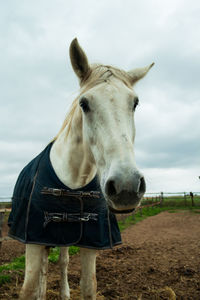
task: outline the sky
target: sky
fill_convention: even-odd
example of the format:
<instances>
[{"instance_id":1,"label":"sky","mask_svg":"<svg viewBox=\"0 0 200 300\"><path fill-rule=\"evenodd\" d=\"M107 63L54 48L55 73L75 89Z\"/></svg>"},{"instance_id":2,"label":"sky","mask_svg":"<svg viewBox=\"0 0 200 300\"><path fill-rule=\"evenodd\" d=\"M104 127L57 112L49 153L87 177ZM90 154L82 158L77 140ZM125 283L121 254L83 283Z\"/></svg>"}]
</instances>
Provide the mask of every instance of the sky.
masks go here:
<instances>
[{"instance_id":1,"label":"sky","mask_svg":"<svg viewBox=\"0 0 200 300\"><path fill-rule=\"evenodd\" d=\"M125 70L146 66L154 61L155 65L146 77L134 86L141 102L136 112L136 138L135 145L136 163L145 176L147 184L147 192L200 192L200 55L200 0L170 0L166 1L154 0L103 0L99 1L89 0L41 0L29 1L8 0L0 2L0 64L1 68L0 75L0 196L11 196L16 179L22 168L47 145L59 130L71 103L78 93L79 89L78 81L72 70L69 58L69 44L76 36L92 64L97 62L116 66Z\"/></svg>"}]
</instances>

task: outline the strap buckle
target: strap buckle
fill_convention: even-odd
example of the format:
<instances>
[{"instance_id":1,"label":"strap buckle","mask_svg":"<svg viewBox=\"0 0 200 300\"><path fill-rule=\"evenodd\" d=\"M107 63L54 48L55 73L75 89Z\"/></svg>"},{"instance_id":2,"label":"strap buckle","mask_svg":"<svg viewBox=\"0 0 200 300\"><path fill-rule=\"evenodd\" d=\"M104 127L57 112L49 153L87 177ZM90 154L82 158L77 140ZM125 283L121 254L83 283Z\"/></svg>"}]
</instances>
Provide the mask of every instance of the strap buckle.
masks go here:
<instances>
[{"instance_id":1,"label":"strap buckle","mask_svg":"<svg viewBox=\"0 0 200 300\"><path fill-rule=\"evenodd\" d=\"M79 220L82 221L86 222L89 221L90 217L89 219L89 215L88 215L84 217L80 217Z\"/></svg>"},{"instance_id":2,"label":"strap buckle","mask_svg":"<svg viewBox=\"0 0 200 300\"><path fill-rule=\"evenodd\" d=\"M81 217L81 214L79 213L50 213L45 211L44 214L44 222L43 226L44 228L51 222L86 222L91 220L96 221L98 221L98 214L96 213L90 213L84 212Z\"/></svg>"},{"instance_id":3,"label":"strap buckle","mask_svg":"<svg viewBox=\"0 0 200 300\"><path fill-rule=\"evenodd\" d=\"M94 213L84 213L84 216L82 217L80 217L80 221L85 221L86 222L90 220L98 221L96 220L98 220L97 216L98 218L98 214Z\"/></svg>"},{"instance_id":4,"label":"strap buckle","mask_svg":"<svg viewBox=\"0 0 200 300\"><path fill-rule=\"evenodd\" d=\"M53 188L52 190L52 194L55 196L61 196L62 194L62 190L60 189Z\"/></svg>"},{"instance_id":5,"label":"strap buckle","mask_svg":"<svg viewBox=\"0 0 200 300\"><path fill-rule=\"evenodd\" d=\"M64 220L63 219L61 216L57 216L55 215L53 216L52 217L52 221L56 222L60 222Z\"/></svg>"}]
</instances>

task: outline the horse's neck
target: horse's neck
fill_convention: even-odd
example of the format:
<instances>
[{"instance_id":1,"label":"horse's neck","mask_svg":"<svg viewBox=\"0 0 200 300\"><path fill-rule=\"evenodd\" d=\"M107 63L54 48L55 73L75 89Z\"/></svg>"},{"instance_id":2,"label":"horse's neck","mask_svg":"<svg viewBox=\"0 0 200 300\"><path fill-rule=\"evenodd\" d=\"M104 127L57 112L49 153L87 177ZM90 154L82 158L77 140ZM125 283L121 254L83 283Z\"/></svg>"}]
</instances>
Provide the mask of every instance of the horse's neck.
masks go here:
<instances>
[{"instance_id":1,"label":"horse's neck","mask_svg":"<svg viewBox=\"0 0 200 300\"><path fill-rule=\"evenodd\" d=\"M79 123L79 130L77 130L77 120L73 120L72 127L67 135L68 128L66 127L60 135L58 136L53 145L50 154L50 159L55 172L59 179L67 186L73 189L85 186L87 184L92 180L96 173L96 168L91 153L88 148L84 144L82 134L82 130Z\"/></svg>"}]
</instances>

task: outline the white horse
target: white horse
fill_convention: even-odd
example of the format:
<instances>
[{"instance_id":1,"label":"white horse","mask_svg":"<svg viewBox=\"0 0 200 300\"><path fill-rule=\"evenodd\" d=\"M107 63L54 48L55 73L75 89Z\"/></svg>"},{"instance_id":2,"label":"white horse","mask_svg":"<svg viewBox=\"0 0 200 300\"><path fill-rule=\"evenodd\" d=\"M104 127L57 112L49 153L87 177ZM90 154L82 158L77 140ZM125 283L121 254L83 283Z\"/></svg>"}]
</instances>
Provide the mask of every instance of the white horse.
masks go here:
<instances>
[{"instance_id":1,"label":"white horse","mask_svg":"<svg viewBox=\"0 0 200 300\"><path fill-rule=\"evenodd\" d=\"M134 113L139 100L132 87L139 80L145 76L153 64L147 67L136 69L126 72L110 66L100 65L90 65L84 52L78 43L77 39L73 39L70 48L70 55L72 66L80 82L80 94L73 102L71 110L67 116L61 129L54 141L50 154L51 163L56 174L60 181L72 189L80 188L86 185L98 174L101 189L110 209L115 213L125 212L135 208L139 203L145 191L145 181L143 176L136 167L134 152L135 129L134 122ZM30 244L26 244L26 262L25 279L20 294L20 300L41 300L46 299L46 280L48 260L48 252L45 246ZM80 253L82 269L80 282L81 290L81 298L85 300L96 299L96 250L81 248ZM69 257L67 247L62 247L59 260L61 273L60 294L62 300L70 299L70 291L68 283L67 272Z\"/></svg>"}]
</instances>

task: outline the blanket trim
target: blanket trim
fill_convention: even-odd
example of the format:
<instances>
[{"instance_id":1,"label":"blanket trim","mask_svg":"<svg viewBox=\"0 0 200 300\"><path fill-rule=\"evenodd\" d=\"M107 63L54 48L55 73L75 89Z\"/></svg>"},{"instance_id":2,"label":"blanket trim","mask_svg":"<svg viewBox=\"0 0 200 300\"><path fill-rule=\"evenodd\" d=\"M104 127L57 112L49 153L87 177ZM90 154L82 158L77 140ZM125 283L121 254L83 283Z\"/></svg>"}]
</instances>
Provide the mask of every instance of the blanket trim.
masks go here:
<instances>
[{"instance_id":1,"label":"blanket trim","mask_svg":"<svg viewBox=\"0 0 200 300\"><path fill-rule=\"evenodd\" d=\"M29 220L29 216L30 208L32 197L36 182L36 180L38 173L38 167L35 175L33 179L33 182L31 191L30 196L28 202L27 211L25 223L25 241L27 241L28 224Z\"/></svg>"}]
</instances>

